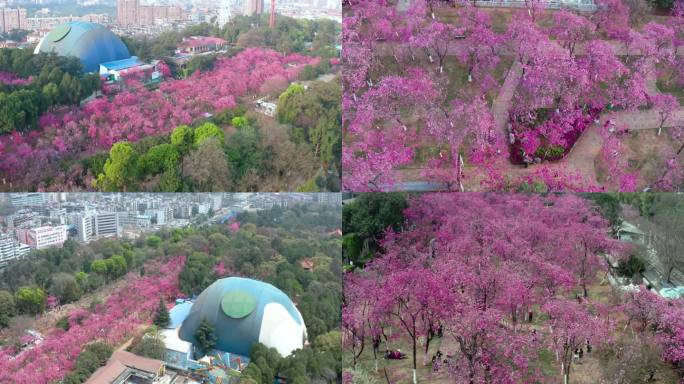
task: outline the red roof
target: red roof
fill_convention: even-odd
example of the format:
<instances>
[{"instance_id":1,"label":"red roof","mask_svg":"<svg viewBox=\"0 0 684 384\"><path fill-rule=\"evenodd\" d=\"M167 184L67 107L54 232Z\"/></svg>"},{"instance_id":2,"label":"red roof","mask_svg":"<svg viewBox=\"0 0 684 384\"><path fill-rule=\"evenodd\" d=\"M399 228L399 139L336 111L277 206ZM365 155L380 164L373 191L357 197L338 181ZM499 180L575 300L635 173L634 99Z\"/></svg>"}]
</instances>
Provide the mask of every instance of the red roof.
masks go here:
<instances>
[{"instance_id":1,"label":"red roof","mask_svg":"<svg viewBox=\"0 0 684 384\"><path fill-rule=\"evenodd\" d=\"M159 360L142 357L126 351L119 350L114 352L110 360L115 360L128 367L134 368L142 371L155 374L159 374L159 373L165 363Z\"/></svg>"},{"instance_id":2,"label":"red roof","mask_svg":"<svg viewBox=\"0 0 684 384\"><path fill-rule=\"evenodd\" d=\"M208 45L224 45L228 42L223 39L215 37L199 36L192 36L194 37L185 38L180 45L183 48L188 48L201 46Z\"/></svg>"},{"instance_id":3,"label":"red roof","mask_svg":"<svg viewBox=\"0 0 684 384\"><path fill-rule=\"evenodd\" d=\"M127 367L117 361L112 361L104 366L96 370L88 379L84 384L110 384L123 373L127 370Z\"/></svg>"}]
</instances>

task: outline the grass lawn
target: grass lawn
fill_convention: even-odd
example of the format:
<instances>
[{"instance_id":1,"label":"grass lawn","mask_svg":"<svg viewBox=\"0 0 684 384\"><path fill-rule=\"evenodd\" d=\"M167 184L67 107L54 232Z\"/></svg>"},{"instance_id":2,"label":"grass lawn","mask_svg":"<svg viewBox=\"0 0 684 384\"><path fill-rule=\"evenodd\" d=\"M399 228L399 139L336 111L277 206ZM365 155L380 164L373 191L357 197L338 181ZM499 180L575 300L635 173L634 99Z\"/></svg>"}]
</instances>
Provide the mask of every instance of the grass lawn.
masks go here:
<instances>
[{"instance_id":1,"label":"grass lawn","mask_svg":"<svg viewBox=\"0 0 684 384\"><path fill-rule=\"evenodd\" d=\"M684 105L684 87L680 86L673 81L668 84L661 78L658 78L657 83L657 87L660 92L673 95L673 96L677 97L678 101L679 101L680 105Z\"/></svg>"}]
</instances>

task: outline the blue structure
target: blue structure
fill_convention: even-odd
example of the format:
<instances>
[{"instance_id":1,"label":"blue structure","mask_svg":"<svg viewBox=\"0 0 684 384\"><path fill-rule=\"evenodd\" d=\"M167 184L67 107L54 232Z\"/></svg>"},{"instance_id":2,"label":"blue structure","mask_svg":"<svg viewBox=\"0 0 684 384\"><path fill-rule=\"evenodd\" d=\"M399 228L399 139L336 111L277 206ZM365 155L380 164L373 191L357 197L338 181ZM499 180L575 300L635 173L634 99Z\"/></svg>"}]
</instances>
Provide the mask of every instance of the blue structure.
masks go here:
<instances>
[{"instance_id":1,"label":"blue structure","mask_svg":"<svg viewBox=\"0 0 684 384\"><path fill-rule=\"evenodd\" d=\"M237 213L238 212L230 210L226 215L222 216L220 220L219 221L220 224L224 224L228 222L232 218L237 216Z\"/></svg>"},{"instance_id":2,"label":"blue structure","mask_svg":"<svg viewBox=\"0 0 684 384\"><path fill-rule=\"evenodd\" d=\"M64 24L57 27L45 36L36 47L34 53L55 53L60 56L75 56L81 60L85 72L98 72L100 64L120 60L129 59L131 56L127 48L120 38L104 26L93 23L77 21Z\"/></svg>"},{"instance_id":3,"label":"blue structure","mask_svg":"<svg viewBox=\"0 0 684 384\"><path fill-rule=\"evenodd\" d=\"M169 311L170 319L168 326L166 328L172 329L176 329L180 327L188 315L193 305L192 301L186 300L177 300L175 306Z\"/></svg>"},{"instance_id":4,"label":"blue structure","mask_svg":"<svg viewBox=\"0 0 684 384\"><path fill-rule=\"evenodd\" d=\"M122 70L141 65L143 65L143 62L139 60L137 56L132 56L126 59L111 61L112 62L101 63L101 66L108 70Z\"/></svg>"},{"instance_id":5,"label":"blue structure","mask_svg":"<svg viewBox=\"0 0 684 384\"><path fill-rule=\"evenodd\" d=\"M287 295L272 285L252 279L232 277L218 280L199 295L182 325L179 332L180 339L196 344L194 334L204 318L212 325L217 341L215 349L248 357L252 346L257 341L277 349L281 355L286 356L296 349L302 348L306 338L306 329L301 315Z\"/></svg>"}]
</instances>

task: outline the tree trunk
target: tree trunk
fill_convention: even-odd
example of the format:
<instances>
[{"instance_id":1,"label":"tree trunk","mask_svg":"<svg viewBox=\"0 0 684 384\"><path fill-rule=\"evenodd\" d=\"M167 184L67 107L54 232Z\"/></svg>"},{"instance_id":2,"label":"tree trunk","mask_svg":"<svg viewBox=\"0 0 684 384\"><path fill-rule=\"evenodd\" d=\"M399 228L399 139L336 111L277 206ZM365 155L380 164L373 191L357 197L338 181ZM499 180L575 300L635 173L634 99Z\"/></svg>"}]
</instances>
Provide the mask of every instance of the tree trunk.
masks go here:
<instances>
[{"instance_id":1,"label":"tree trunk","mask_svg":"<svg viewBox=\"0 0 684 384\"><path fill-rule=\"evenodd\" d=\"M417 344L415 330L415 326L414 328L414 332L412 336L412 345L413 365L413 384L417 384L417 375L416 370L417 372L417 360L416 362L417 356Z\"/></svg>"},{"instance_id":2,"label":"tree trunk","mask_svg":"<svg viewBox=\"0 0 684 384\"><path fill-rule=\"evenodd\" d=\"M469 376L469 384L475 384L475 379L474 364L472 361L472 357L470 356L468 356Z\"/></svg>"}]
</instances>

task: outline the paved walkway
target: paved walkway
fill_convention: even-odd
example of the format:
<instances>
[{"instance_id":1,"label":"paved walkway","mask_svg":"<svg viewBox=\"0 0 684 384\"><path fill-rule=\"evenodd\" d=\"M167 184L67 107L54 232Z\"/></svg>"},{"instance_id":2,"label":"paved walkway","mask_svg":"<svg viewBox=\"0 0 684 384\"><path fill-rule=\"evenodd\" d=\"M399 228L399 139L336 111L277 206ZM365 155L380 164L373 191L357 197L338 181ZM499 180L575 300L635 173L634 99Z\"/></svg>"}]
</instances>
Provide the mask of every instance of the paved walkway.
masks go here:
<instances>
[{"instance_id":1,"label":"paved walkway","mask_svg":"<svg viewBox=\"0 0 684 384\"><path fill-rule=\"evenodd\" d=\"M509 119L509 112L513 97L520 81L522 77L522 66L518 60L514 60L507 74L503 84L496 99L492 105L492 112L496 125L500 130L500 132L506 132L506 126Z\"/></svg>"}]
</instances>

